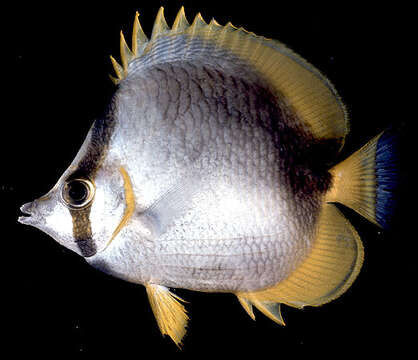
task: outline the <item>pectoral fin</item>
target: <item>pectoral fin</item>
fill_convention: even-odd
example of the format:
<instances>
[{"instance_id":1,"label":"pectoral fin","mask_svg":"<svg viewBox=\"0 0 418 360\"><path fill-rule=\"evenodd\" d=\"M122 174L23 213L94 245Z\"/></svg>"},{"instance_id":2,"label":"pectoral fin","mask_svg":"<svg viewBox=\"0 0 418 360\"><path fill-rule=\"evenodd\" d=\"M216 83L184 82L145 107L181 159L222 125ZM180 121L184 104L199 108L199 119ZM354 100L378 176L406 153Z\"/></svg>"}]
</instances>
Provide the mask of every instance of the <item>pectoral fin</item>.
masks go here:
<instances>
[{"instance_id":1,"label":"pectoral fin","mask_svg":"<svg viewBox=\"0 0 418 360\"><path fill-rule=\"evenodd\" d=\"M179 348L183 344L181 343L182 339L186 333L186 328L189 317L187 316L185 308L179 301L185 301L169 291L166 287L153 284L147 284L146 289L149 301L159 328L163 335L168 335L175 343Z\"/></svg>"}]
</instances>

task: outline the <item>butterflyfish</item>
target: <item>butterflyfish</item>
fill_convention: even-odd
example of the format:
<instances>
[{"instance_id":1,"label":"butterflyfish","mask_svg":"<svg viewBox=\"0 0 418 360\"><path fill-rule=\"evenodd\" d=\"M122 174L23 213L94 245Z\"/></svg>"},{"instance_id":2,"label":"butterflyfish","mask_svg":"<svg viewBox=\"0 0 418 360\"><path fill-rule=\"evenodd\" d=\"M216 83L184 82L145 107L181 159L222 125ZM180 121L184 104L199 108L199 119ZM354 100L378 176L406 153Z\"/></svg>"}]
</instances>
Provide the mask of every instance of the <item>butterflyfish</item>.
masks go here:
<instances>
[{"instance_id":1,"label":"butterflyfish","mask_svg":"<svg viewBox=\"0 0 418 360\"><path fill-rule=\"evenodd\" d=\"M386 228L394 206L394 190L397 176L393 133L383 131L343 161L336 161L349 131L347 110L333 85L318 69L280 42L260 36L228 23L223 26L214 20L207 23L198 13L190 25L182 6L170 29L160 7L149 39L144 32L135 13L131 48L120 33L120 61L110 58L116 73L110 77L117 86L105 115L94 121L79 152L53 188L45 195L21 207L19 222L36 227L48 234L60 244L82 256L94 267L118 278L145 286L147 295L161 333L170 337L180 347L189 319L184 300L170 290L177 288L203 292L233 293L249 316L255 318L254 307L275 322L284 325L280 304L298 308L323 305L342 295L356 279L363 262L363 246L359 235L336 203L349 207L379 227Z\"/></svg>"}]
</instances>

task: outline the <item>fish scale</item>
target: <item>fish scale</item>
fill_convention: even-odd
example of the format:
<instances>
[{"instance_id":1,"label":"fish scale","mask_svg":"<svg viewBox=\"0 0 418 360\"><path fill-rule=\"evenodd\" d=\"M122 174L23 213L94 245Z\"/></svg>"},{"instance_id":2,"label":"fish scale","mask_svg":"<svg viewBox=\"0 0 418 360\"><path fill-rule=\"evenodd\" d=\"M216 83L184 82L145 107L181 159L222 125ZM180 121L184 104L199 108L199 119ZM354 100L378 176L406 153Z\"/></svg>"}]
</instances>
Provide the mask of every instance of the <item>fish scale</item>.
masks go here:
<instances>
[{"instance_id":1,"label":"fish scale","mask_svg":"<svg viewBox=\"0 0 418 360\"><path fill-rule=\"evenodd\" d=\"M256 35L229 23L223 27L214 20L207 24L199 13L189 25L182 7L170 29L160 8L149 41L143 32L136 13L130 49L121 33L121 65L111 56L116 76L110 76L117 87L106 115L94 122L78 154L50 192L20 208L28 216L20 216L19 222L36 227L50 235L61 244L81 255L94 267L121 279L144 285L160 330L180 346L186 331L188 316L180 298L170 291L170 287L209 292L227 292L235 294L249 316L255 320L254 306L273 321L283 325L280 304L298 307L322 305L342 295L351 285L359 273L364 258L362 242L355 229L333 203L345 204L379 226L387 226L394 207L394 194L397 184L395 137L384 131L341 163L335 165L335 159L344 143L349 127L346 109L331 82L313 66L280 42Z\"/></svg>"},{"instance_id":2,"label":"fish scale","mask_svg":"<svg viewBox=\"0 0 418 360\"><path fill-rule=\"evenodd\" d=\"M178 168L197 167L199 181L208 182L206 193L211 195L199 201L206 206L197 206L188 213L189 218L176 220L176 224L164 232L158 240L169 244L171 255L165 254L164 259L170 258L170 264L162 263L162 267L169 264L169 269L165 270L166 275L172 282L160 281L163 285L213 291L231 289L244 291L267 286L277 282L293 269L293 263L300 261L291 255L292 261L279 261L286 258L281 250L282 244L293 241L293 253L303 248L307 254L309 246L302 245L310 242L302 235L296 244L295 237L290 229L299 227L292 220L294 202L283 201L286 191L287 179L283 174L281 161L272 137L247 119L255 118L262 123L271 115L268 111L260 111L255 95L250 92L252 86L249 80L240 78L237 70L226 73L210 67L208 63L203 64L194 64L158 65L152 68L133 71L124 86L132 92L131 84L141 83L135 96L140 97L143 90L147 92L149 101L154 101L163 117L144 117L153 123L141 125L155 129L147 138L151 144L155 135L159 145L148 147L153 154L159 148L157 159L162 158L170 178L179 178L174 174L183 172ZM283 232L280 241L272 242L264 250L264 254L276 254L268 266L263 265L265 259L255 258L258 280L251 280L251 288L244 282L249 275L249 270L243 265L247 259L242 252L242 239L255 233L261 242L260 227L268 234L276 233L279 226L287 229L286 236ZM235 188L237 194L231 198L238 198L243 194L241 207L248 209L232 216L227 212L218 213L225 195L218 185L228 189ZM212 136L203 136L207 153L198 154L204 159L211 159L213 163L199 166L199 160L190 154L196 139L196 129L200 130L204 125ZM178 88L178 74L181 74L181 89L187 100L182 112L174 112L176 117L170 115L169 110L173 96L169 96ZM237 269L228 283L227 274L222 272L225 251L234 253L231 267L241 268L241 275L237 276ZM265 153L271 155L266 158L265 172L261 175L257 163L259 148L266 148ZM210 272L204 277L192 277L203 264L219 270ZM235 246L228 248L220 240L241 233L242 238L237 239ZM198 239L209 236L219 240L211 248L205 248ZM200 116L200 103L217 110L204 117ZM179 241L187 244L188 255L179 253ZM253 215L261 213L280 214L276 217L262 218ZM163 88L157 87L154 96L149 96L154 84L164 83ZM253 240L252 247L255 254L260 254L259 245ZM206 178L203 169L207 173L215 172L214 181ZM206 87L196 86L198 80L207 79ZM306 211L305 218L310 218L307 209L302 204L300 212ZM279 183L285 188L282 193L275 191ZM164 145L164 129L167 129L168 142ZM123 137L121 143L129 143L130 139ZM137 171L142 173L148 171L141 166ZM245 91L246 96L236 96L236 92L241 93ZM220 276L223 280L220 285L215 285ZM160 178L154 187L160 187L161 173ZM225 183L218 184L218 179L224 179ZM155 173L154 168L150 168L149 173ZM139 165L150 161L138 161ZM275 218L283 219L279 224ZM155 199L146 202L152 204ZM298 258L303 259L303 252ZM174 148L176 152L167 151ZM163 149L167 149L166 156Z\"/></svg>"}]
</instances>

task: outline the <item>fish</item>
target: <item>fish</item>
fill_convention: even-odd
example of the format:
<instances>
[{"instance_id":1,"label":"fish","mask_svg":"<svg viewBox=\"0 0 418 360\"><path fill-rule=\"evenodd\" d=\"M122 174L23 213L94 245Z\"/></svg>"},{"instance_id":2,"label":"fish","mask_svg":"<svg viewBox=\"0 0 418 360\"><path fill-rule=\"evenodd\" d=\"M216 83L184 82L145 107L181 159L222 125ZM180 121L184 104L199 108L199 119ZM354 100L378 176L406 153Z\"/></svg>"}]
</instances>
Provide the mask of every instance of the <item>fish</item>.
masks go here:
<instances>
[{"instance_id":1,"label":"fish","mask_svg":"<svg viewBox=\"0 0 418 360\"><path fill-rule=\"evenodd\" d=\"M233 294L249 316L255 320L254 308L278 324L285 325L281 312L282 304L297 308L323 305L340 297L353 284L363 264L364 250L359 234L342 211L342 207L350 208L380 228L388 228L395 209L399 179L396 134L389 130L382 131L359 149L341 161L340 154L350 130L348 111L332 83L316 68L281 42L260 36L231 24L221 25L213 18L208 24L198 12L190 25L182 6L170 28L167 24L162 6L157 13L150 39L144 34L137 11L134 18L131 48L127 45L124 35L120 32L120 61L110 57L115 73L109 77L117 87L105 114L94 121L80 149L72 162L48 193L22 206L19 222L42 230L60 244L81 256L93 267L117 278L144 286L159 329L181 348L189 320L186 303L173 289Z\"/></svg>"}]
</instances>

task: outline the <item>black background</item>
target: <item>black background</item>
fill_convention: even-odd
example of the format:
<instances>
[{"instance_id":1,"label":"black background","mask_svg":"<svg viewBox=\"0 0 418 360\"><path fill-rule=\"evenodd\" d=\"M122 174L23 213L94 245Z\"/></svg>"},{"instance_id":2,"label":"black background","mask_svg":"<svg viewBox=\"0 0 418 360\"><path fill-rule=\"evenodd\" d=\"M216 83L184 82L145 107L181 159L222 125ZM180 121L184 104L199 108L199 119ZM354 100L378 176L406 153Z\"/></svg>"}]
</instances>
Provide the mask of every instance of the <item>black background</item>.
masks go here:
<instances>
[{"instance_id":1,"label":"black background","mask_svg":"<svg viewBox=\"0 0 418 360\"><path fill-rule=\"evenodd\" d=\"M416 318L416 237L412 204L415 185L407 174L414 167L416 150L410 125L409 102L398 102L408 91L409 77L402 75L410 49L403 42L407 35L406 16L411 9L380 4L376 7L355 6L350 2L335 2L334 6L314 4L308 7L303 3L285 5L280 2L260 0L254 2L212 1L137 1L103 4L88 2L17 3L2 9L2 111L0 201L2 233L2 301L3 351L11 350L15 355L103 355L107 354L145 356L148 350L154 355L179 353L174 344L159 334L143 287L112 278L93 269L80 257L60 246L39 230L16 223L20 205L47 192L70 163L81 145L93 119L100 115L115 88L107 76L112 71L108 55L118 57L120 29L130 39L134 14L138 9L143 30L149 35L159 6L164 5L167 22L171 25L180 6L184 5L189 22L199 10L207 22L213 17L221 24L232 23L264 36L279 39L320 69L334 84L349 109L352 129L342 155L342 159L390 124L400 130L402 154L402 183L399 209L391 231L383 232L351 212L346 212L362 237L365 247L365 262L359 277L351 288L339 299L322 307L299 310L284 306L282 312L287 325L282 328L257 312L255 322L248 317L233 295L198 293L182 290L176 292L190 302L186 305L191 317L188 334L184 340L183 355L236 355L281 356L288 350L318 349L323 353L338 353L386 350L406 351L414 346Z\"/></svg>"}]
</instances>

